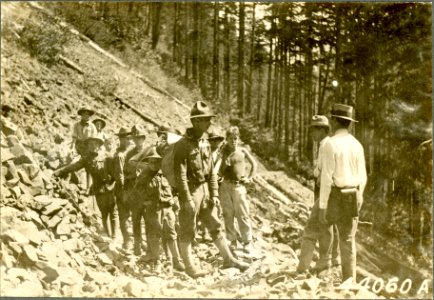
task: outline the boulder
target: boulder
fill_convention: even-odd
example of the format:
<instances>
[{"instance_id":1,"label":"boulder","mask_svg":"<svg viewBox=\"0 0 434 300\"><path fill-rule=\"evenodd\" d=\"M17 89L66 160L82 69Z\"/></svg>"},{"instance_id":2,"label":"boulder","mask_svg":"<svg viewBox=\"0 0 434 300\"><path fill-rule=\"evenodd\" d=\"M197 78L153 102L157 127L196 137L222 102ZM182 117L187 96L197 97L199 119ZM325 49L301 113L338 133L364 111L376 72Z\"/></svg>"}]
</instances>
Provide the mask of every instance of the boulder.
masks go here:
<instances>
[{"instance_id":1,"label":"boulder","mask_svg":"<svg viewBox=\"0 0 434 300\"><path fill-rule=\"evenodd\" d=\"M11 255L9 253L6 248L6 246L2 244L1 246L0 255L1 253L0 259L1 257L1 264L5 266L5 267L9 269L16 265L16 259Z\"/></svg>"},{"instance_id":2,"label":"boulder","mask_svg":"<svg viewBox=\"0 0 434 300\"><path fill-rule=\"evenodd\" d=\"M50 283L54 281L59 277L59 273L56 266L48 262L40 261L39 260L36 264L36 267L41 270L45 273L45 277L42 279L46 282Z\"/></svg>"},{"instance_id":3,"label":"boulder","mask_svg":"<svg viewBox=\"0 0 434 300\"><path fill-rule=\"evenodd\" d=\"M82 276L73 269L68 267L60 267L58 268L59 276L59 280L62 286L63 285L68 285L72 286L80 282L82 277Z\"/></svg>"},{"instance_id":4,"label":"boulder","mask_svg":"<svg viewBox=\"0 0 434 300\"><path fill-rule=\"evenodd\" d=\"M133 283L134 282L129 282L123 286L123 290L131 297L135 297L137 298L142 296L142 291L141 284Z\"/></svg>"},{"instance_id":5,"label":"boulder","mask_svg":"<svg viewBox=\"0 0 434 300\"><path fill-rule=\"evenodd\" d=\"M42 214L47 216L51 216L57 213L63 208L62 204L56 201L53 201L48 205L43 208L41 212L42 212Z\"/></svg>"},{"instance_id":6,"label":"boulder","mask_svg":"<svg viewBox=\"0 0 434 300\"><path fill-rule=\"evenodd\" d=\"M97 257L100 262L104 265L109 265L113 264L113 261L108 257L106 253L102 252L102 253L97 254Z\"/></svg>"},{"instance_id":7,"label":"boulder","mask_svg":"<svg viewBox=\"0 0 434 300\"><path fill-rule=\"evenodd\" d=\"M20 256L21 255L23 251L22 248L19 243L15 242L11 242L10 241L9 246L13 251L16 255L16 256Z\"/></svg>"},{"instance_id":8,"label":"boulder","mask_svg":"<svg viewBox=\"0 0 434 300\"><path fill-rule=\"evenodd\" d=\"M2 234L2 239L4 239L7 241L17 242L19 244L27 244L29 243L29 239L25 236L19 232L13 229L10 229L8 230Z\"/></svg>"},{"instance_id":9,"label":"boulder","mask_svg":"<svg viewBox=\"0 0 434 300\"><path fill-rule=\"evenodd\" d=\"M55 215L51 218L47 217L49 216L42 215L41 218L47 226L49 228L53 228L58 225L61 221L62 220L59 216Z\"/></svg>"},{"instance_id":10,"label":"boulder","mask_svg":"<svg viewBox=\"0 0 434 300\"><path fill-rule=\"evenodd\" d=\"M64 220L60 222L57 226L57 227L56 231L57 235L70 235L71 231L71 224L69 224L64 218Z\"/></svg>"},{"instance_id":11,"label":"boulder","mask_svg":"<svg viewBox=\"0 0 434 300\"><path fill-rule=\"evenodd\" d=\"M29 245L24 245L23 248L23 252L25 255L25 262L32 265L34 264L39 260L38 257L36 250L33 246Z\"/></svg>"},{"instance_id":12,"label":"boulder","mask_svg":"<svg viewBox=\"0 0 434 300\"><path fill-rule=\"evenodd\" d=\"M47 195L39 195L34 197L35 202L39 203L41 205L41 209L42 208L46 206L47 206L53 202L54 200L53 198Z\"/></svg>"},{"instance_id":13,"label":"boulder","mask_svg":"<svg viewBox=\"0 0 434 300\"><path fill-rule=\"evenodd\" d=\"M15 157L9 149L4 147L1 147L1 161L2 163L15 158Z\"/></svg>"}]
</instances>

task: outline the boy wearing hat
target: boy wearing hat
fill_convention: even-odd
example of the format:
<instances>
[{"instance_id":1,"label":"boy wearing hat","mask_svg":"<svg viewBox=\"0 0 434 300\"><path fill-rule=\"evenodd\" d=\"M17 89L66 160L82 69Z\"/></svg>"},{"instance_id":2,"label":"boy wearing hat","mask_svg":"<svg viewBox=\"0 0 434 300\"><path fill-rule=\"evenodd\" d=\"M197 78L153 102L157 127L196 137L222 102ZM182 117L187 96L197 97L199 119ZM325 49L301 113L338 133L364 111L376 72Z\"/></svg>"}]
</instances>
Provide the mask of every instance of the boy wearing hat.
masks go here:
<instances>
[{"instance_id":1,"label":"boy wearing hat","mask_svg":"<svg viewBox=\"0 0 434 300\"><path fill-rule=\"evenodd\" d=\"M88 108L82 108L78 110L78 115L81 117L80 121L74 124L72 137L73 141L72 142L71 147L75 146L76 150L79 155L85 155L85 151L86 147L84 145L84 140L92 136L96 136L97 132L95 125L90 121L91 116L96 112Z\"/></svg>"},{"instance_id":2,"label":"boy wearing hat","mask_svg":"<svg viewBox=\"0 0 434 300\"><path fill-rule=\"evenodd\" d=\"M157 152L155 147L152 147L150 151L143 160L148 167L144 172L148 173L145 180L141 183L146 187L143 194L144 215L146 232L147 244L148 245L146 258L154 272L159 272L160 268L160 250L162 238L166 241L171 255L173 266L177 271L184 271L185 268L180 259L177 241L177 234L175 228L176 217L172 207L174 204L174 199L172 195L171 187L161 170L161 164L162 158Z\"/></svg>"},{"instance_id":3,"label":"boy wearing hat","mask_svg":"<svg viewBox=\"0 0 434 300\"><path fill-rule=\"evenodd\" d=\"M249 204L246 197L247 193L245 185L251 181L256 172L257 164L252 155L244 148L239 146L240 136L238 127L232 126L227 130L226 137L226 144L222 151L222 161L219 173L223 179L220 185L221 206L222 206L225 223L226 235L233 249L237 248L237 232L234 226L234 222L236 217L243 245L243 250L248 253L252 251L252 232L250 222ZM246 177L246 159L251 166L250 173Z\"/></svg>"},{"instance_id":4,"label":"boy wearing hat","mask_svg":"<svg viewBox=\"0 0 434 300\"><path fill-rule=\"evenodd\" d=\"M90 189L90 195L95 195L98 207L102 216L102 225L107 236L115 238L115 225L116 219L114 214L115 200L114 202L113 188L114 182L112 178L109 164L107 158L101 148L103 144L102 138L98 136L92 136L84 140L83 144L86 149L86 155L81 157L79 161L63 167L57 170L53 174L56 176L61 176L74 171L77 171L83 168L92 176L92 185Z\"/></svg>"},{"instance_id":5,"label":"boy wearing hat","mask_svg":"<svg viewBox=\"0 0 434 300\"><path fill-rule=\"evenodd\" d=\"M309 127L310 134L313 141L319 144L317 155L314 165L314 176L315 180L314 195L315 202L312 208L310 216L304 231L299 258L299 263L295 273L299 275L305 275L310 266L317 240L319 242L319 261L314 269L317 272L327 269L332 265L338 265L338 239L338 235L336 226L325 226L319 223L318 215L319 209L319 199L320 177L322 166L322 162L324 146L329 139L330 124L328 118L322 115L314 115L311 120Z\"/></svg>"},{"instance_id":6,"label":"boy wearing hat","mask_svg":"<svg viewBox=\"0 0 434 300\"><path fill-rule=\"evenodd\" d=\"M102 137L104 141L104 146L106 151L110 156L112 153L112 145L111 140L108 134L102 130L106 127L106 121L102 118L97 117L92 121L94 124L96 128L97 132L98 135Z\"/></svg>"},{"instance_id":7,"label":"boy wearing hat","mask_svg":"<svg viewBox=\"0 0 434 300\"><path fill-rule=\"evenodd\" d=\"M174 169L179 196L180 207L179 220L180 225L179 236L180 243L179 247L185 266L188 275L194 278L206 275L206 273L195 268L191 255L192 243L195 237L196 229L196 218L200 218L204 223L208 229L213 240L224 260L224 267L236 267L243 271L247 269L249 265L243 262L236 260L230 252L223 235L223 230L219 219L217 215L217 209L215 205L218 201L218 194L217 175L213 170L213 165L207 131L211 124L211 119L216 116L211 113L209 108L203 101L199 101L194 104L190 114L190 119L193 126L187 129L183 137L175 144L174 153Z\"/></svg>"},{"instance_id":8,"label":"boy wearing hat","mask_svg":"<svg viewBox=\"0 0 434 300\"><path fill-rule=\"evenodd\" d=\"M132 216L134 243L134 255L141 255L142 236L141 225L141 219L144 218L143 207L143 201L144 189L143 184L139 183L143 180L139 177L146 176L146 172L141 172L142 170L139 164L141 163L145 153L149 150L145 144L147 132L143 126L139 125L134 125L131 130L131 138L136 146L125 155L124 176L124 188L123 199L131 209Z\"/></svg>"},{"instance_id":9,"label":"boy wearing hat","mask_svg":"<svg viewBox=\"0 0 434 300\"><path fill-rule=\"evenodd\" d=\"M116 204L118 209L119 221L121 231L123 238L123 249L129 250L131 246L130 241L130 235L127 229L127 221L130 215L130 209L127 202L123 198L125 180L124 176L125 156L132 148L129 137L130 133L127 129L121 127L117 135L119 139L119 146L116 151L113 157L113 177L116 183L114 191L116 200Z\"/></svg>"},{"instance_id":10,"label":"boy wearing hat","mask_svg":"<svg viewBox=\"0 0 434 300\"><path fill-rule=\"evenodd\" d=\"M363 147L357 139L349 133L349 128L352 122L358 122L353 117L353 107L345 104L334 104L332 110L332 126L334 130L334 134L324 146L320 178L319 219L319 223L327 225L336 224L339 232L339 245L341 253L342 275L343 282L352 277L353 283L356 283L356 250L355 235L357 230L358 220L358 216L363 200L363 194L367 180L364 152Z\"/></svg>"}]
</instances>

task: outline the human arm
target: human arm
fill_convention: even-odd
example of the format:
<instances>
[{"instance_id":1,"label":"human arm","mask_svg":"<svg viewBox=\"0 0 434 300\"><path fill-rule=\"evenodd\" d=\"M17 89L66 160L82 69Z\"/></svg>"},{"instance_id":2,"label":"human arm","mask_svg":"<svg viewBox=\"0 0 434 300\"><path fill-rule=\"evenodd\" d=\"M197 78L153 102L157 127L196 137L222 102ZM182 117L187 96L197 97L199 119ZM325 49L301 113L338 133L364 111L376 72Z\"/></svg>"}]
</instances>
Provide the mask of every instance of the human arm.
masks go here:
<instances>
[{"instance_id":1,"label":"human arm","mask_svg":"<svg viewBox=\"0 0 434 300\"><path fill-rule=\"evenodd\" d=\"M53 174L55 176L61 176L67 174L71 172L77 171L81 169L85 166L85 163L83 159L80 159L80 160L74 163L67 165L56 170Z\"/></svg>"},{"instance_id":2,"label":"human arm","mask_svg":"<svg viewBox=\"0 0 434 300\"><path fill-rule=\"evenodd\" d=\"M242 150L246 158L251 165L250 173L247 179L248 179L249 182L256 174L257 170L257 163L253 156L250 153L247 149L243 148L242 149Z\"/></svg>"},{"instance_id":3,"label":"human arm","mask_svg":"<svg viewBox=\"0 0 434 300\"><path fill-rule=\"evenodd\" d=\"M335 169L335 157L333 144L330 142L324 145L324 150L323 154L322 163L320 186L320 192L319 209L327 209L328 202L333 182L333 176Z\"/></svg>"},{"instance_id":4,"label":"human arm","mask_svg":"<svg viewBox=\"0 0 434 300\"><path fill-rule=\"evenodd\" d=\"M179 197L180 203L192 201L189 189L187 175L187 166L186 143L181 139L174 147L174 170L176 182L176 186L178 190Z\"/></svg>"}]
</instances>

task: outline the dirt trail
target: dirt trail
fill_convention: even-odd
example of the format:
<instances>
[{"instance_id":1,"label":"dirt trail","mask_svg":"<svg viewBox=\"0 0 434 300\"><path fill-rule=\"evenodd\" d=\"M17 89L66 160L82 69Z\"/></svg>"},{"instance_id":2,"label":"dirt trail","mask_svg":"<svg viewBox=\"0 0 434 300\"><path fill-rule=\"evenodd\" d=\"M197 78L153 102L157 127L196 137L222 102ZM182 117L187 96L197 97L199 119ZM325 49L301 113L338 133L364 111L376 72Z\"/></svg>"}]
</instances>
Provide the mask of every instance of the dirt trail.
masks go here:
<instances>
[{"instance_id":1,"label":"dirt trail","mask_svg":"<svg viewBox=\"0 0 434 300\"><path fill-rule=\"evenodd\" d=\"M24 3L2 3L2 24L8 24L13 30L7 35L2 35L1 80L2 103L6 103L15 109L9 117L2 119L2 172L0 205L1 213L1 237L0 296L135 297L275 298L348 298L379 298L365 289L351 290L337 289L333 284L333 276L295 280L283 273L296 267L301 233L309 213L308 208L313 200L312 191L280 173L267 171L262 165L259 171L262 181L248 186L256 250L250 256L237 251L240 259L251 262L251 267L244 274L235 269L220 270L222 261L213 245L199 239L195 249L198 265L212 272L207 276L196 280L166 267L162 274L153 274L141 263L139 258L122 250L120 237L114 241L101 237L94 209L82 186L71 181L54 181L51 175L53 170L71 160L69 149L71 126L76 120L76 110L86 104L108 118L107 133L113 134L122 126L129 127L136 123L144 123L143 118L118 100L125 100L141 113L155 120L180 128L186 128L188 111L170 96L157 91L133 74L130 69L103 55L77 34L69 33L64 56L81 69L82 73L61 62L48 67L29 55L21 44L19 33L21 27L36 9ZM150 144L156 139L152 126L148 122ZM113 84L114 88L105 94L105 84ZM270 182L275 190L266 187ZM189 106L189 101L182 99Z\"/></svg>"}]
</instances>

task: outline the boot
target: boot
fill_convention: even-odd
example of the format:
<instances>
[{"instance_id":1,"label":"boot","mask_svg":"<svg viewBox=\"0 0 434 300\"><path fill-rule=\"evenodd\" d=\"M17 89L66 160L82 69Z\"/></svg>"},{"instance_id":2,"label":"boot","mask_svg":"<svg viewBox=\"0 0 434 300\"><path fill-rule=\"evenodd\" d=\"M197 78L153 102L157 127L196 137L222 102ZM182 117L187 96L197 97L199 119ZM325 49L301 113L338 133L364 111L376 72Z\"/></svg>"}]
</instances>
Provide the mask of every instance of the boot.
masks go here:
<instances>
[{"instance_id":1,"label":"boot","mask_svg":"<svg viewBox=\"0 0 434 300\"><path fill-rule=\"evenodd\" d=\"M315 243L312 241L304 238L302 241L300 254L299 259L299 263L297 268L297 272L302 273L309 269L310 264L312 260L313 255L315 248Z\"/></svg>"},{"instance_id":2,"label":"boot","mask_svg":"<svg viewBox=\"0 0 434 300\"><path fill-rule=\"evenodd\" d=\"M244 271L248 269L250 265L244 262L239 261L233 257L233 256L230 251L226 242L223 237L217 238L214 242L218 249L224 260L223 264L223 268L229 268L233 267L237 268L241 271Z\"/></svg>"},{"instance_id":3,"label":"boot","mask_svg":"<svg viewBox=\"0 0 434 300\"><path fill-rule=\"evenodd\" d=\"M180 255L178 250L178 246L176 240L168 240L167 243L168 248L170 249L170 253L172 254L172 261L174 269L178 270L179 271L183 271L185 270L185 266L180 260Z\"/></svg>"},{"instance_id":4,"label":"boot","mask_svg":"<svg viewBox=\"0 0 434 300\"><path fill-rule=\"evenodd\" d=\"M208 273L207 272L198 270L194 267L192 260L191 251L191 243L185 242L181 242L179 245L181 255L185 264L185 270L187 274L188 275L193 278L196 278L204 276Z\"/></svg>"},{"instance_id":5,"label":"boot","mask_svg":"<svg viewBox=\"0 0 434 300\"><path fill-rule=\"evenodd\" d=\"M132 243L131 245L131 241L128 237L127 239L124 239L122 246L123 249L127 251L130 251L131 249Z\"/></svg>"},{"instance_id":6,"label":"boot","mask_svg":"<svg viewBox=\"0 0 434 300\"><path fill-rule=\"evenodd\" d=\"M134 240L134 255L138 256L141 255L141 241L138 241Z\"/></svg>"},{"instance_id":7,"label":"boot","mask_svg":"<svg viewBox=\"0 0 434 300\"><path fill-rule=\"evenodd\" d=\"M148 241L148 245L145 257L141 258L141 260L146 262L150 261L152 262L158 260L159 260L160 252L160 239L156 238L149 238Z\"/></svg>"}]
</instances>

